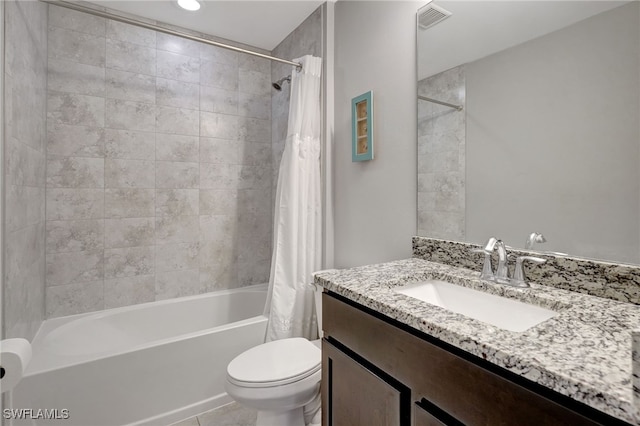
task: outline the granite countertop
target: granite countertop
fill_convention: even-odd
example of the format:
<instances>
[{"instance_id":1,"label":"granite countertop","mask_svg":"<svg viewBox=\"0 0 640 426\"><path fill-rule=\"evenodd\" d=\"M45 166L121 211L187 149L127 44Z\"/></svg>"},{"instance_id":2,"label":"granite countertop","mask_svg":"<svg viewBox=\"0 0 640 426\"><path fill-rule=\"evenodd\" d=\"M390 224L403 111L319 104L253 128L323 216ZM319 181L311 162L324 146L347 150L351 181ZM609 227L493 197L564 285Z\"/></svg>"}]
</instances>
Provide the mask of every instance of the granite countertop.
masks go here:
<instances>
[{"instance_id":1,"label":"granite countertop","mask_svg":"<svg viewBox=\"0 0 640 426\"><path fill-rule=\"evenodd\" d=\"M481 280L478 272L418 259L408 259L342 270L327 271L316 274L315 282L331 291L479 357L603 412L633 424L640 424L640 419L633 404L632 385L632 329L640 326L640 306L533 283L531 288L516 288ZM523 332L511 332L395 292L394 288L426 279L438 279L544 307L557 311L558 315Z\"/></svg>"}]
</instances>

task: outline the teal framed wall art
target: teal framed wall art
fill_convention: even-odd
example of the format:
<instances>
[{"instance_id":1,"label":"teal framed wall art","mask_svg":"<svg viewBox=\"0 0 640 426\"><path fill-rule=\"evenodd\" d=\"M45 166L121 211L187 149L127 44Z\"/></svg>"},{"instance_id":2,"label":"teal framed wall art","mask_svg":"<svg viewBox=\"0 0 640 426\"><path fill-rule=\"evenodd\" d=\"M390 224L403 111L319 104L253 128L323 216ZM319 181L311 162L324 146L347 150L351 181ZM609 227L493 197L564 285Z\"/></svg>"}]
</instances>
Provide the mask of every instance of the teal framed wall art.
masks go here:
<instances>
[{"instance_id":1,"label":"teal framed wall art","mask_svg":"<svg viewBox=\"0 0 640 426\"><path fill-rule=\"evenodd\" d=\"M372 160L374 156L373 119L373 92L370 91L352 99L352 162Z\"/></svg>"}]
</instances>

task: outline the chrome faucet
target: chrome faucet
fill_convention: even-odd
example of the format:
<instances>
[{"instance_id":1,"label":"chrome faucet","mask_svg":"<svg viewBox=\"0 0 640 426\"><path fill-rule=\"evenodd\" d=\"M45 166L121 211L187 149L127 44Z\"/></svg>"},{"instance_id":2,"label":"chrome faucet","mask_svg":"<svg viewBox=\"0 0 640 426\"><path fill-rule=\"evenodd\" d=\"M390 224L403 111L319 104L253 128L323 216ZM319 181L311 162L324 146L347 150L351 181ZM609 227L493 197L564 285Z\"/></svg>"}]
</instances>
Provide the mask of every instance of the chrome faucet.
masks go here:
<instances>
[{"instance_id":1,"label":"chrome faucet","mask_svg":"<svg viewBox=\"0 0 640 426\"><path fill-rule=\"evenodd\" d=\"M496 248L498 252L498 264L497 269L494 275L494 280L499 283L504 284L509 284L510 282L508 275L507 257L507 253L506 248L504 242L493 237L491 237L485 245L484 250L485 254L491 255Z\"/></svg>"},{"instance_id":2,"label":"chrome faucet","mask_svg":"<svg viewBox=\"0 0 640 426\"><path fill-rule=\"evenodd\" d=\"M529 283L526 282L524 274L523 265L523 261L530 261L539 264L545 263L546 259L541 258L532 256L521 256L516 259L513 279L512 277L510 284L516 287L530 287Z\"/></svg>"},{"instance_id":3,"label":"chrome faucet","mask_svg":"<svg viewBox=\"0 0 640 426\"><path fill-rule=\"evenodd\" d=\"M547 241L543 234L538 232L534 232L529 235L529 236L525 244L525 250L529 250L533 248L535 243L544 243Z\"/></svg>"}]
</instances>

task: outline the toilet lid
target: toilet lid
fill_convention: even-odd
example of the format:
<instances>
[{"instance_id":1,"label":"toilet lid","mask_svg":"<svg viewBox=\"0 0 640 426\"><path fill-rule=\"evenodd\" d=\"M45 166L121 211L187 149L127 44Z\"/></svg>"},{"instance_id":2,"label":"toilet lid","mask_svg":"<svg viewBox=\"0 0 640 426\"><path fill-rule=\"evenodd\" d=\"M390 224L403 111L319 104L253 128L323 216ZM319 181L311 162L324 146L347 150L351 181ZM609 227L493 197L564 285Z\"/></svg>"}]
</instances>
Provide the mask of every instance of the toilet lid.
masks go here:
<instances>
[{"instance_id":1,"label":"toilet lid","mask_svg":"<svg viewBox=\"0 0 640 426\"><path fill-rule=\"evenodd\" d=\"M249 386L272 385L282 385L300 380L320 370L321 364L321 350L315 345L306 339L302 338L288 338L259 345L244 352L230 362L227 368L228 378L233 382L240 385L245 384Z\"/></svg>"}]
</instances>

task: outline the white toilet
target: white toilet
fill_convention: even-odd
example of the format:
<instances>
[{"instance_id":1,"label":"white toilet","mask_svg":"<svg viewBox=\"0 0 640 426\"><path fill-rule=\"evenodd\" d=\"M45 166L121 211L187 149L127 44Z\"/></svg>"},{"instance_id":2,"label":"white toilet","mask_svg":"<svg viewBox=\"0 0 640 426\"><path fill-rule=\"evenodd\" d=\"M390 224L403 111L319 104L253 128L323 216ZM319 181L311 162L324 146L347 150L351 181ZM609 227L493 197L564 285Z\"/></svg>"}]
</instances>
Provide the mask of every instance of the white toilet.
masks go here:
<instances>
[{"instance_id":1,"label":"white toilet","mask_svg":"<svg viewBox=\"0 0 640 426\"><path fill-rule=\"evenodd\" d=\"M308 423L313 416L313 425L319 424L320 415L319 411L321 371L321 357L320 340L312 341L302 338L288 338L262 344L245 351L230 362L227 369L226 391L236 401L248 407L258 410L258 414L256 426L305 426L305 416ZM321 312L320 305L321 289L315 289L316 312ZM321 315L318 313L318 327L321 331Z\"/></svg>"}]
</instances>

